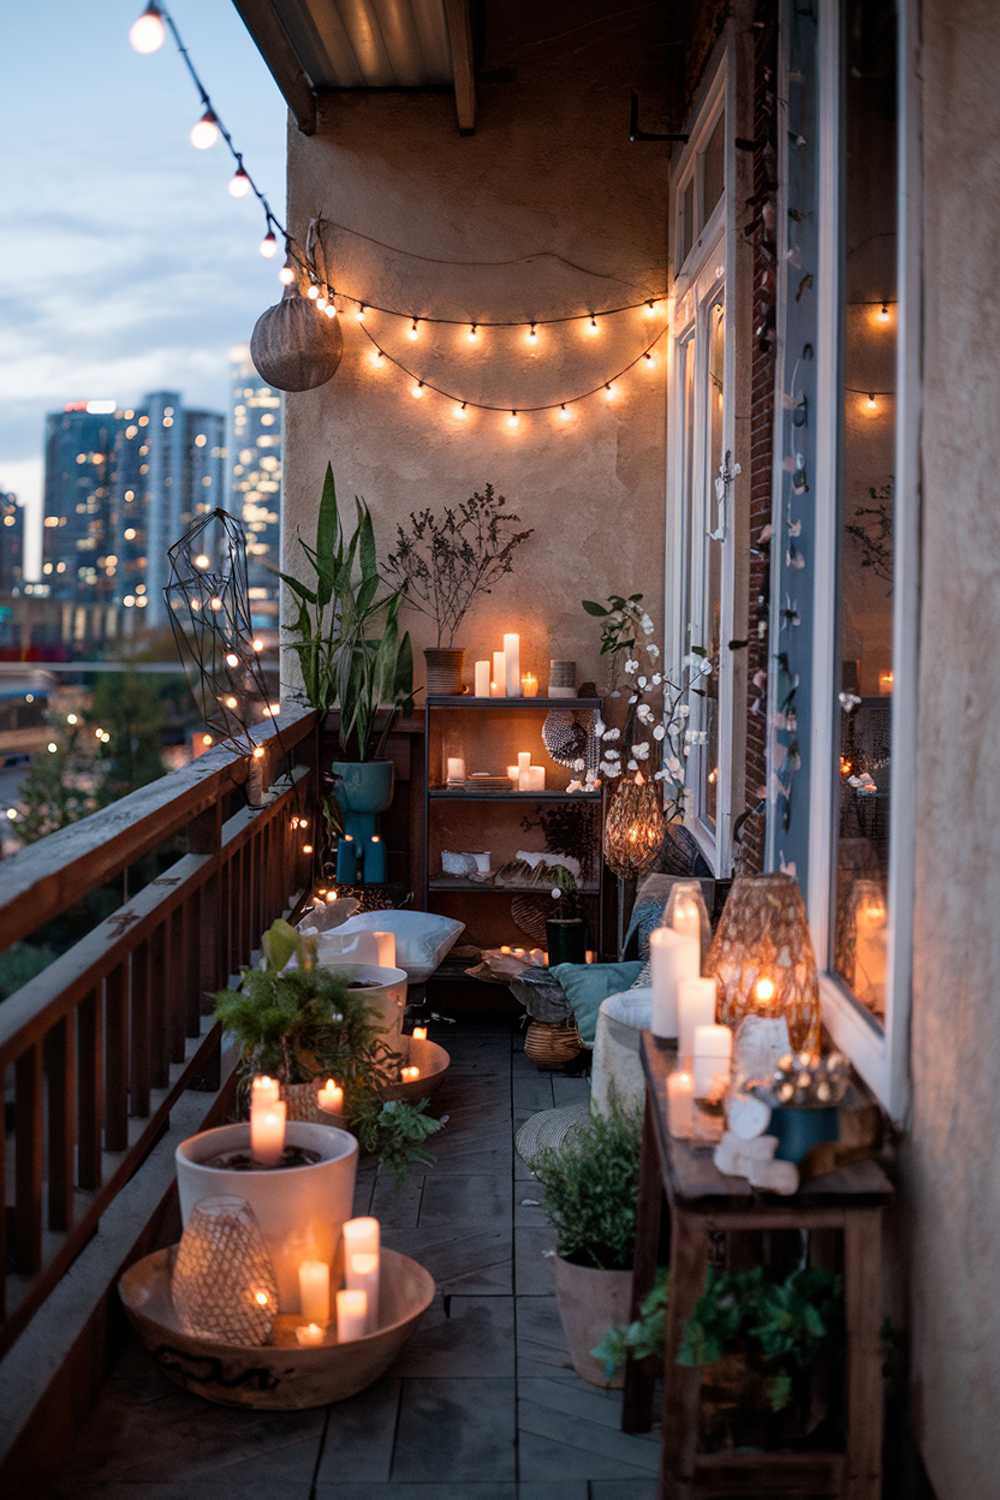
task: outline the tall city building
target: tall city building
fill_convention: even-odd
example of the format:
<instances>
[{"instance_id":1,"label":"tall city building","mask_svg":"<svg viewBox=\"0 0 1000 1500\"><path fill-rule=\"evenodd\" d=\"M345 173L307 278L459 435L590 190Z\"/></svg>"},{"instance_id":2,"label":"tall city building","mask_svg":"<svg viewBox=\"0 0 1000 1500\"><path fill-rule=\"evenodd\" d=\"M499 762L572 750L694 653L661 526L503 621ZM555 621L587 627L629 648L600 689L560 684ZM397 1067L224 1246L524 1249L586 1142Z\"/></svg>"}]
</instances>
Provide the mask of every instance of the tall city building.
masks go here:
<instances>
[{"instance_id":1,"label":"tall city building","mask_svg":"<svg viewBox=\"0 0 1000 1500\"><path fill-rule=\"evenodd\" d=\"M283 411L281 395L262 380L251 363L248 348L239 346L231 354L230 404L228 441L229 467L229 511L241 520L247 536L248 578L253 625L258 629L277 626L279 580L273 570L280 566L281 472Z\"/></svg>"},{"instance_id":2,"label":"tall city building","mask_svg":"<svg viewBox=\"0 0 1000 1500\"><path fill-rule=\"evenodd\" d=\"M19 592L23 577L24 519L24 510L15 493L0 490L0 595L9 595Z\"/></svg>"},{"instance_id":3,"label":"tall city building","mask_svg":"<svg viewBox=\"0 0 1000 1500\"><path fill-rule=\"evenodd\" d=\"M46 416L44 465L42 575L51 597L63 599L82 598L96 602L114 597L114 564L108 564L111 502L110 478L115 441L122 417L114 401L95 400L69 403L60 411Z\"/></svg>"}]
</instances>

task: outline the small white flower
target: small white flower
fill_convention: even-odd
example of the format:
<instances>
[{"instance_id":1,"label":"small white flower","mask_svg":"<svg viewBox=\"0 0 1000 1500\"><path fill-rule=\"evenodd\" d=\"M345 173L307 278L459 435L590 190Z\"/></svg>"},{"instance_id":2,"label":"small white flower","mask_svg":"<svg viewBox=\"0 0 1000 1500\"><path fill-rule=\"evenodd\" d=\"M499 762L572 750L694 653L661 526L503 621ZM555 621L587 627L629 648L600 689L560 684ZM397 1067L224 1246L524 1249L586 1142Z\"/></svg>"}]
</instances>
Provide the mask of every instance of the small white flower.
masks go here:
<instances>
[{"instance_id":1,"label":"small white flower","mask_svg":"<svg viewBox=\"0 0 1000 1500\"><path fill-rule=\"evenodd\" d=\"M624 670L626 674L630 675L638 671L639 665L638 659L628 658L624 665Z\"/></svg>"},{"instance_id":2,"label":"small white flower","mask_svg":"<svg viewBox=\"0 0 1000 1500\"><path fill-rule=\"evenodd\" d=\"M638 744L633 745L632 750L632 754L635 759L644 761L648 759L649 755L649 744L647 740Z\"/></svg>"},{"instance_id":3,"label":"small white flower","mask_svg":"<svg viewBox=\"0 0 1000 1500\"><path fill-rule=\"evenodd\" d=\"M638 771L638 762L633 759L628 761L627 766L628 771Z\"/></svg>"},{"instance_id":4,"label":"small white flower","mask_svg":"<svg viewBox=\"0 0 1000 1500\"><path fill-rule=\"evenodd\" d=\"M621 775L621 765L614 762L603 763L601 768L604 773L609 779L613 779Z\"/></svg>"},{"instance_id":5,"label":"small white flower","mask_svg":"<svg viewBox=\"0 0 1000 1500\"><path fill-rule=\"evenodd\" d=\"M630 705L635 705L639 700L639 693L635 693L630 696L628 701Z\"/></svg>"},{"instance_id":6,"label":"small white flower","mask_svg":"<svg viewBox=\"0 0 1000 1500\"><path fill-rule=\"evenodd\" d=\"M606 726L601 718L597 716L594 721L593 728L593 733L597 738L601 738L604 734Z\"/></svg>"},{"instance_id":7,"label":"small white flower","mask_svg":"<svg viewBox=\"0 0 1000 1500\"><path fill-rule=\"evenodd\" d=\"M617 740L620 736L620 729L616 727L609 729L605 729L602 738L606 741L612 741Z\"/></svg>"},{"instance_id":8,"label":"small white flower","mask_svg":"<svg viewBox=\"0 0 1000 1500\"><path fill-rule=\"evenodd\" d=\"M637 719L644 724L648 724L652 722L654 716L652 708L649 704L643 703L637 708Z\"/></svg>"},{"instance_id":9,"label":"small white flower","mask_svg":"<svg viewBox=\"0 0 1000 1500\"><path fill-rule=\"evenodd\" d=\"M581 772L585 770L585 760L582 758L578 758L572 763L572 768L574 771Z\"/></svg>"},{"instance_id":10,"label":"small white flower","mask_svg":"<svg viewBox=\"0 0 1000 1500\"><path fill-rule=\"evenodd\" d=\"M653 738L657 741L662 741L667 733L663 724L658 724L652 729Z\"/></svg>"},{"instance_id":11,"label":"small white flower","mask_svg":"<svg viewBox=\"0 0 1000 1500\"><path fill-rule=\"evenodd\" d=\"M650 643L646 645L645 649L649 657L654 660L658 659L660 655L660 648L654 643Z\"/></svg>"},{"instance_id":12,"label":"small white flower","mask_svg":"<svg viewBox=\"0 0 1000 1500\"><path fill-rule=\"evenodd\" d=\"M666 770L661 769L655 772L653 778L656 781L660 781L665 780L668 774Z\"/></svg>"},{"instance_id":13,"label":"small white flower","mask_svg":"<svg viewBox=\"0 0 1000 1500\"><path fill-rule=\"evenodd\" d=\"M644 675L637 677L637 686L644 691L648 685L648 678Z\"/></svg>"},{"instance_id":14,"label":"small white flower","mask_svg":"<svg viewBox=\"0 0 1000 1500\"><path fill-rule=\"evenodd\" d=\"M663 681L663 675L659 672L653 673L652 680L653 686L660 686Z\"/></svg>"},{"instance_id":15,"label":"small white flower","mask_svg":"<svg viewBox=\"0 0 1000 1500\"><path fill-rule=\"evenodd\" d=\"M557 886L553 886L550 891L551 898L556 901L560 900L563 894L561 888Z\"/></svg>"},{"instance_id":16,"label":"small white flower","mask_svg":"<svg viewBox=\"0 0 1000 1500\"><path fill-rule=\"evenodd\" d=\"M576 779L572 779L567 786L567 793L573 793L578 792L583 790L583 783Z\"/></svg>"},{"instance_id":17,"label":"small white flower","mask_svg":"<svg viewBox=\"0 0 1000 1500\"><path fill-rule=\"evenodd\" d=\"M670 754L667 759L666 766L667 771L674 777L679 779L683 773L683 768L681 763L676 755Z\"/></svg>"},{"instance_id":18,"label":"small white flower","mask_svg":"<svg viewBox=\"0 0 1000 1500\"><path fill-rule=\"evenodd\" d=\"M686 704L679 705L677 710L679 717L686 719L690 714L690 706Z\"/></svg>"},{"instance_id":19,"label":"small white flower","mask_svg":"<svg viewBox=\"0 0 1000 1500\"><path fill-rule=\"evenodd\" d=\"M654 625L652 620L648 613L642 613L640 620L640 624L644 634L649 635L653 633Z\"/></svg>"},{"instance_id":20,"label":"small white flower","mask_svg":"<svg viewBox=\"0 0 1000 1500\"><path fill-rule=\"evenodd\" d=\"M603 752L606 759L611 760L620 760L620 751L616 748L608 748Z\"/></svg>"}]
</instances>

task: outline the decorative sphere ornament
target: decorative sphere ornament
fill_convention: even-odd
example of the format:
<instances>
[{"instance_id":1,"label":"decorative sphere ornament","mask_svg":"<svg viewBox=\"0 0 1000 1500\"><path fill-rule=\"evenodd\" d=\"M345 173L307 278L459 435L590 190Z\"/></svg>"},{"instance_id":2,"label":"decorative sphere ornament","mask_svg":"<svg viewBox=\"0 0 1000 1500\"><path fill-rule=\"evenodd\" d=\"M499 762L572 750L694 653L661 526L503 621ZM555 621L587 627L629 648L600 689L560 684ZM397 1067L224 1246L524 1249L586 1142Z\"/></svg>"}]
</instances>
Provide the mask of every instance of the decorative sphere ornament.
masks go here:
<instances>
[{"instance_id":1,"label":"decorative sphere ornament","mask_svg":"<svg viewBox=\"0 0 1000 1500\"><path fill-rule=\"evenodd\" d=\"M313 303L300 296L294 287L289 287L280 301L259 316L250 340L251 359L260 377L275 389L288 392L306 391L326 384L336 372L342 358L343 338L339 320L318 316Z\"/></svg>"}]
</instances>

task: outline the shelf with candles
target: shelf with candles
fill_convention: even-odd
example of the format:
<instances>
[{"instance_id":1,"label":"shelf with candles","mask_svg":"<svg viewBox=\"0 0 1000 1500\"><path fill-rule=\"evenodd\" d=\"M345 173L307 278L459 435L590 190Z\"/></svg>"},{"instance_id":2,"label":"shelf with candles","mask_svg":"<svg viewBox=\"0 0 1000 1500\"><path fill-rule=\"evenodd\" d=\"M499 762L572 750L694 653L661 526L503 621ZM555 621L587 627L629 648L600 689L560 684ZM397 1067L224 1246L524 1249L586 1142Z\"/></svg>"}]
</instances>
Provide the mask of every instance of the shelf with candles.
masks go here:
<instances>
[{"instance_id":1,"label":"shelf with candles","mask_svg":"<svg viewBox=\"0 0 1000 1500\"><path fill-rule=\"evenodd\" d=\"M535 885L519 885L497 884L492 881L474 881L456 877L439 876L431 879L428 889L439 892L455 892L489 894L500 896L545 894L546 888ZM599 882L593 881L576 885L576 894L583 896L597 896L600 892Z\"/></svg>"},{"instance_id":2,"label":"shelf with candles","mask_svg":"<svg viewBox=\"0 0 1000 1500\"><path fill-rule=\"evenodd\" d=\"M554 698L535 696L499 696L485 697L469 693L460 695L447 695L431 694L426 698L427 707L437 709L469 709L519 711L555 710L562 711L600 711L603 701L597 697Z\"/></svg>"},{"instance_id":3,"label":"shelf with candles","mask_svg":"<svg viewBox=\"0 0 1000 1500\"><path fill-rule=\"evenodd\" d=\"M601 800L601 792L570 792L563 790L521 791L513 789L506 791L468 791L463 788L431 787L428 794L431 799L464 802L529 802L595 803Z\"/></svg>"}]
</instances>

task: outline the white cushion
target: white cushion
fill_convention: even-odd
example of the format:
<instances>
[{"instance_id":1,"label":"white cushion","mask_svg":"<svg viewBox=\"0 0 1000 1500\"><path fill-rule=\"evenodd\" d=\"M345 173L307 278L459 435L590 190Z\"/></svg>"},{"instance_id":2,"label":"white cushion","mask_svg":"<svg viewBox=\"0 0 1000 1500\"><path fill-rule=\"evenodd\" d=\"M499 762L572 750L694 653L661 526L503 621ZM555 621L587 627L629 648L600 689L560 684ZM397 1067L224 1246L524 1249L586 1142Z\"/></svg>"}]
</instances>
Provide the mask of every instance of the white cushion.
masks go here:
<instances>
[{"instance_id":1,"label":"white cushion","mask_svg":"<svg viewBox=\"0 0 1000 1500\"><path fill-rule=\"evenodd\" d=\"M356 914L338 928L338 936L346 936L352 933L379 931L394 933L396 941L396 963L405 970L411 983L424 982L437 968L464 930L465 924L453 919L424 912L387 909Z\"/></svg>"}]
</instances>

